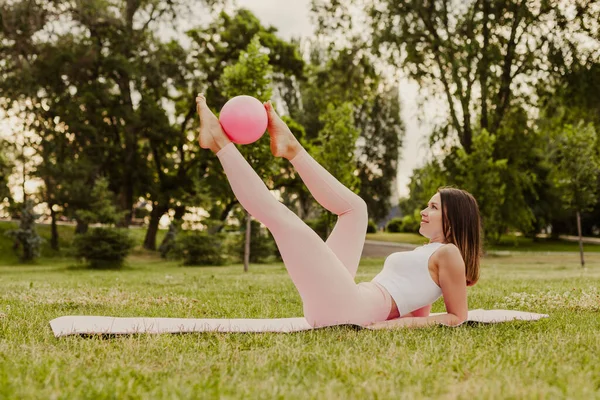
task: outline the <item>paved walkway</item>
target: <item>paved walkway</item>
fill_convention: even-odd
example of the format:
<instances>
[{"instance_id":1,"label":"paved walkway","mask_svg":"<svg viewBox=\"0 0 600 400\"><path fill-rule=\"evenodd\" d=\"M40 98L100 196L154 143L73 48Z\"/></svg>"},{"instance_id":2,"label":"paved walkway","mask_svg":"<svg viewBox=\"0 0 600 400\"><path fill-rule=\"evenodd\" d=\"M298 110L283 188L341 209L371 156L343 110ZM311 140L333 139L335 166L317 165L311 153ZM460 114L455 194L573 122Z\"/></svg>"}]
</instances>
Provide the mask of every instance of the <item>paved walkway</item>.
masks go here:
<instances>
[{"instance_id":1,"label":"paved walkway","mask_svg":"<svg viewBox=\"0 0 600 400\"><path fill-rule=\"evenodd\" d=\"M414 244L390 242L369 240L365 240L362 257L384 258L395 252L409 251L419 246ZM515 250L499 250L489 251L488 249L487 254L502 255L509 255L515 253L523 253L523 251ZM583 243L596 244L600 244L600 238L584 237L582 241ZM578 236L572 236L562 235L558 237L563 240L577 242L579 241ZM546 252L542 251L538 252L530 251L525 252L530 253L559 254L570 254L573 252Z\"/></svg>"},{"instance_id":2,"label":"paved walkway","mask_svg":"<svg viewBox=\"0 0 600 400\"><path fill-rule=\"evenodd\" d=\"M594 244L600 244L600 238L590 237L582 237L582 241L583 243ZM559 239L565 240L568 241L578 242L580 237L576 236L564 235L559 235Z\"/></svg>"},{"instance_id":3,"label":"paved walkway","mask_svg":"<svg viewBox=\"0 0 600 400\"><path fill-rule=\"evenodd\" d=\"M395 252L406 251L412 250L418 246L413 244L401 243L388 242L380 241L366 240L363 248L362 257L380 257L384 258L391 254Z\"/></svg>"}]
</instances>

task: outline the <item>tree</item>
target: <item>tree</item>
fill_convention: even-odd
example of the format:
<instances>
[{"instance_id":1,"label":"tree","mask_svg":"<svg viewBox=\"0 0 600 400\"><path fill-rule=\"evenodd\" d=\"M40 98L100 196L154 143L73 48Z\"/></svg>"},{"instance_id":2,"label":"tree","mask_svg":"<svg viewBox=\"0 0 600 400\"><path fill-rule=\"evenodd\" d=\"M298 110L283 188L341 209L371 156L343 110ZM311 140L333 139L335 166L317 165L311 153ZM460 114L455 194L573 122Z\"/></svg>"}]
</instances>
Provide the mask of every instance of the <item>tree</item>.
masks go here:
<instances>
[{"instance_id":1,"label":"tree","mask_svg":"<svg viewBox=\"0 0 600 400\"><path fill-rule=\"evenodd\" d=\"M507 196L507 185L503 175L507 169L508 159L497 160L493 157L494 149L497 142L497 137L484 130L475 136L472 145L471 153L467 153L464 148L457 148L456 153L444 160L446 164L454 164L450 169L457 172L449 175L449 183L468 191L477 199L482 219L482 223L486 237L493 242L499 241L501 235L505 230L506 224L502 211L504 204L511 200Z\"/></svg>"},{"instance_id":2,"label":"tree","mask_svg":"<svg viewBox=\"0 0 600 400\"><path fill-rule=\"evenodd\" d=\"M519 0L451 1L411 1L383 0L364 2L341 0L328 1L314 0L313 5L322 32L361 30L373 44L373 50L377 55L402 69L405 75L442 98L448 111L447 120L432 130L431 143L444 146L444 156L454 154L456 143L468 154L472 151L474 136L485 129L497 138L493 156L495 160L508 160L503 175L509 201L501 212L505 220L513 227L529 232L549 215L551 203L546 203L542 209L531 209L531 205L543 201L550 189L546 177L549 170L542 155L543 146L533 140L530 127L538 100L535 89L538 83L546 84L552 78L587 60L598 60L598 35L594 27L599 16L598 1L579 2L571 8L559 1L529 2ZM361 6L367 13L366 26L358 26L352 12L360 11ZM525 210L516 218L510 216L519 210ZM519 126L512 122L516 119L521 121ZM526 153L534 155L528 159Z\"/></svg>"},{"instance_id":3,"label":"tree","mask_svg":"<svg viewBox=\"0 0 600 400\"><path fill-rule=\"evenodd\" d=\"M549 81L539 85L537 91L542 103L540 115L537 121L537 129L541 132L550 132L555 130L557 126L576 125L581 121L586 121L594 124L597 132L600 126L600 62L591 58L578 60L572 64L571 68L561 71L560 75ZM547 213L550 217L548 223L552 225L552 234L556 236L563 234L577 234L577 224L571 222L574 218L571 212L564 208L561 199L554 195L554 201L551 210ZM596 202L588 212L582 212L580 217L582 234L586 236L595 234L599 226L600 216L600 202ZM555 192L552 184L549 184L550 189ZM548 193L541 198L548 199ZM600 178L597 183L600 189Z\"/></svg>"},{"instance_id":4,"label":"tree","mask_svg":"<svg viewBox=\"0 0 600 400\"><path fill-rule=\"evenodd\" d=\"M553 135L554 142L553 146L552 159L556 166L552 175L556 187L566 208L575 210L576 214L581 261L581 266L585 266L584 260L581 227L581 218L580 213L587 210L597 202L598 185L597 180L600 173L600 157L598 153L598 139L596 130L591 123L585 125L581 122L577 126L565 125Z\"/></svg>"},{"instance_id":5,"label":"tree","mask_svg":"<svg viewBox=\"0 0 600 400\"><path fill-rule=\"evenodd\" d=\"M271 87L280 90L284 86L278 82L295 82L302 79L304 63L298 49L298 44L286 42L278 37L275 28L263 26L255 15L245 9L240 9L231 14L223 12L211 23L206 27L192 29L187 33L193 42L189 54L194 74L195 90L206 94L215 111L220 109L231 96L226 91L224 87L225 83L222 77L226 67L237 63L242 52L246 52L253 38L259 38L262 50L268 54L268 64L272 69L271 78ZM220 221L209 228L210 232L218 232L224 227L224 222L238 203L229 186L217 159L202 151L197 154L196 160L202 160L199 174L202 178L198 190L202 191L210 200L205 203L211 220ZM290 185L291 168L287 166L277 171L269 180L271 189L276 189ZM283 116L284 120L289 123L290 119Z\"/></svg>"},{"instance_id":6,"label":"tree","mask_svg":"<svg viewBox=\"0 0 600 400\"><path fill-rule=\"evenodd\" d=\"M394 188L391 183L396 181L399 158L405 132L405 128L400 116L400 103L398 87L387 87L383 84L372 99L361 111L356 124L360 134L358 145L357 167L360 184L359 194L367 204L368 212L371 218L376 221L382 220L388 213L391 206L390 199Z\"/></svg>"},{"instance_id":7,"label":"tree","mask_svg":"<svg viewBox=\"0 0 600 400\"><path fill-rule=\"evenodd\" d=\"M468 191L475 197L479 205L485 237L493 242L497 242L505 231L507 225L503 212L505 205L511 200L507 195L507 185L504 179L508 168L508 159L499 160L495 159L494 154L497 143L497 137L484 130L474 136L472 152L468 153L461 147L453 147L453 152L447 155L442 162L436 161L431 161L424 166L415 170L409 184L410 198L401 200L400 207L404 215L412 215L424 208L433 194L442 186L454 186Z\"/></svg>"},{"instance_id":8,"label":"tree","mask_svg":"<svg viewBox=\"0 0 600 400\"><path fill-rule=\"evenodd\" d=\"M139 195L148 193L152 177L147 170L148 159L155 155L176 159L186 143L180 139L182 135L169 125L151 126L158 121L163 122L178 96L185 97L186 93L181 94L183 64L187 61L185 52L177 42L162 43L157 33L159 25L167 23L185 10L185 0L163 2L156 0L115 0L103 2L42 3L23 0L1 6L0 38L4 44L0 49L3 62L0 66L0 97L29 102L33 105L31 112L38 116L38 132L43 139L55 137L57 133L68 136L67 145L77 157L71 160L81 174L78 186L90 192L94 181L100 173L109 179L111 189L118 195L120 208L128 212L121 225L129 225L133 203ZM156 150L161 135L170 146L168 153ZM188 94L188 121L194 117L193 94ZM55 175L55 188L62 187L69 177ZM217 1L201 2L207 8ZM49 167L42 172L47 175L53 168ZM69 29L54 29L67 24ZM73 206L79 201L69 201L69 207ZM49 150L53 146L46 146L46 156ZM154 130L154 135L149 137L148 132Z\"/></svg>"},{"instance_id":9,"label":"tree","mask_svg":"<svg viewBox=\"0 0 600 400\"><path fill-rule=\"evenodd\" d=\"M403 216L412 215L417 210L419 211L427 207L429 201L439 188L448 184L448 179L447 172L441 163L436 160L432 160L421 167L414 169L408 185L409 191L409 197L400 199L399 206L401 212Z\"/></svg>"},{"instance_id":10,"label":"tree","mask_svg":"<svg viewBox=\"0 0 600 400\"><path fill-rule=\"evenodd\" d=\"M85 222L86 224L97 223L113 225L117 224L122 218L124 211L120 212L117 209L115 205L114 195L110 190L108 180L102 177L95 182L94 187L91 193L90 210L82 210L78 211L78 218Z\"/></svg>"},{"instance_id":11,"label":"tree","mask_svg":"<svg viewBox=\"0 0 600 400\"><path fill-rule=\"evenodd\" d=\"M355 157L356 141L359 135L353 120L353 104L344 102L341 106L337 107L332 104L328 104L326 111L320 117L321 121L324 125L320 131L318 136L313 143L312 152L316 161L318 162L343 184L351 190L357 191L357 187L360 181L354 173L354 168L347 167L355 165ZM327 213L328 228L326 234L328 236L332 228L332 223L331 214Z\"/></svg>"},{"instance_id":12,"label":"tree","mask_svg":"<svg viewBox=\"0 0 600 400\"><path fill-rule=\"evenodd\" d=\"M593 2L579 3L574 17L556 1L537 3L513 0L473 1L464 5L451 1L436 2L383 0L368 9L375 48L395 62L399 62L409 76L443 94L449 110L449 126L456 135L467 153L471 151L474 127L478 126L494 134L499 130L513 104L528 102L532 86L539 79L544 77L549 67L555 64L568 64L566 53L577 55L594 52L577 45L573 31L592 40L586 28L590 21L597 20L600 12ZM451 131L445 129L438 133L445 135Z\"/></svg>"},{"instance_id":13,"label":"tree","mask_svg":"<svg viewBox=\"0 0 600 400\"><path fill-rule=\"evenodd\" d=\"M269 56L262 50L259 37L255 36L251 41L246 51L241 53L237 63L225 68L221 80L224 95L229 98L241 95L247 95L255 97L263 102L271 98L271 77L272 69L269 64ZM279 161L274 161L271 154L269 136L264 134L258 141L240 148L240 151L253 167L258 175L264 179L275 174L277 170L276 166ZM246 236L244 258L244 272L248 272L250 256L251 224L251 215L246 212L246 227L245 232Z\"/></svg>"},{"instance_id":14,"label":"tree","mask_svg":"<svg viewBox=\"0 0 600 400\"><path fill-rule=\"evenodd\" d=\"M396 176L399 154L404 134L404 127L400 118L400 106L397 86L388 81L377 68L373 57L369 54L367 42L357 36L351 38L350 42L339 47L324 47L317 39L309 44L311 49L310 62L306 67L306 81L288 82L293 85L286 89L286 94L295 91L300 93L299 103L289 102L288 107L290 116L304 128L304 142L308 144L317 137L323 127L322 114L326 112L329 104L339 107L345 103L352 103L354 127L359 131L359 138L356 142L356 156L352 166L357 171L360 183L359 195L366 201L369 214L372 218L379 219L387 215L390 205L390 198ZM312 200L301 186L295 186L301 209L307 210Z\"/></svg>"}]
</instances>

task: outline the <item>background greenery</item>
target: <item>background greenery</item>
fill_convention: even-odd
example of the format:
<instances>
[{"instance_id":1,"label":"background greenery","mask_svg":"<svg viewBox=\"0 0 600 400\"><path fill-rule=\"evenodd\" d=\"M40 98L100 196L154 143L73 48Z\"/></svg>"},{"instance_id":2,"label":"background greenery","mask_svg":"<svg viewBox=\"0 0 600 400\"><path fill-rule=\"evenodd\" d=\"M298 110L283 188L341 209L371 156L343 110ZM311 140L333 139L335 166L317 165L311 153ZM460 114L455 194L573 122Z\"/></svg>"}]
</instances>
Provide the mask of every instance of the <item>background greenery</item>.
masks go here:
<instances>
[{"instance_id":1,"label":"background greenery","mask_svg":"<svg viewBox=\"0 0 600 400\"><path fill-rule=\"evenodd\" d=\"M413 231L418 213L438 187L449 184L471 191L479 201L487 241L498 243L505 234L517 232L532 238L541 233L599 235L598 111L600 87L599 1L534 3L511 0L448 2L341 0L311 1L311 13L317 23L312 38L283 40L274 27L264 26L249 10L233 8L227 0L200 1L114 0L98 2L16 1L0 5L0 108L11 121L11 133L0 141L0 192L6 215L19 216L21 205L14 201L8 177L19 185L36 178L42 186L26 196L45 206L46 218L73 220L79 234L103 217L88 218L99 195L116 206L118 227L140 222L147 225L144 248L156 250L158 222L165 214L176 224L203 208L207 213L197 224L218 233L228 221L247 223L215 157L197 146L194 97L203 91L216 112L230 97L243 93L265 100L271 97L297 137L322 164L366 201L373 222L386 222L391 206L399 206L406 231ZM409 197L390 204L404 134L397 78L399 72L439 99L440 113L430 118L430 156L412 174ZM314 201L289 164L270 158L266 138L242 149L269 188L279 191L282 201L305 219L325 219L325 235L334 221ZM207 22L186 21L201 9ZM58 247L57 230L50 245Z\"/></svg>"}]
</instances>

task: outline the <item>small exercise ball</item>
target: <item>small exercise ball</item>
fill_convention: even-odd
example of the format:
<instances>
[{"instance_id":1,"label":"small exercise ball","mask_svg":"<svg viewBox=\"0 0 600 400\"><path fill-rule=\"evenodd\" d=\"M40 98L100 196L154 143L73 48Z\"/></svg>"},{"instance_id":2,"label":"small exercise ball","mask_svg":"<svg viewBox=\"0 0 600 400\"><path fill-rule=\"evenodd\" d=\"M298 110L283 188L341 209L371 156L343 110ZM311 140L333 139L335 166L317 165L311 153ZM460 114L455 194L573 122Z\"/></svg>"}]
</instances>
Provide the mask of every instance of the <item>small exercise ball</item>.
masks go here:
<instances>
[{"instance_id":1,"label":"small exercise ball","mask_svg":"<svg viewBox=\"0 0 600 400\"><path fill-rule=\"evenodd\" d=\"M257 99L251 96L241 95L230 99L223 107L220 112L219 119L221 125L223 129L232 142L239 144L247 144L255 142L263 135L267 128L268 118L266 110L263 104Z\"/></svg>"}]
</instances>

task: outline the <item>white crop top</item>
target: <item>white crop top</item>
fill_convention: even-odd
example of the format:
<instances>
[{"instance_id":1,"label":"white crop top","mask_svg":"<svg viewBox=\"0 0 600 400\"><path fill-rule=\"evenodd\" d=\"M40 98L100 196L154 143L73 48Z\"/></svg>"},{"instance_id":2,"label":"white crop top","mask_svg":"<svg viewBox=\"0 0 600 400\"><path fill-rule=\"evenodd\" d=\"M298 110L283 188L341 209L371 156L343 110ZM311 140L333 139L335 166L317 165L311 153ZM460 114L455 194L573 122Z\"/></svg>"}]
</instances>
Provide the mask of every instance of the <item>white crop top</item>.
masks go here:
<instances>
[{"instance_id":1,"label":"white crop top","mask_svg":"<svg viewBox=\"0 0 600 400\"><path fill-rule=\"evenodd\" d=\"M444 244L437 242L433 242L428 244L421 246L411 251L397 252L390 255L385 260L383 269L379 274L374 277L372 281L377 283L384 287L395 301L399 311L400 317L432 303L438 299L442 294L441 288L432 280L428 267L428 263L430 256Z\"/></svg>"}]
</instances>

